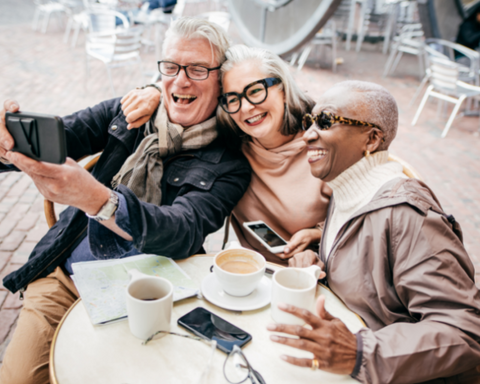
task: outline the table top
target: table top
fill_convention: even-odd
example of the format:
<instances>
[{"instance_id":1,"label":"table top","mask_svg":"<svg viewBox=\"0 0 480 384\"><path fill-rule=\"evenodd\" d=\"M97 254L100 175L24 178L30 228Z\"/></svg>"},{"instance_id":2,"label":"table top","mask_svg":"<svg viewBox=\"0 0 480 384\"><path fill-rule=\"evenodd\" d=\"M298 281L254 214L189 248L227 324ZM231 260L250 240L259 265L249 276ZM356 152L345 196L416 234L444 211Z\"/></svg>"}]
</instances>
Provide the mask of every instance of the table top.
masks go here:
<instances>
[{"instance_id":1,"label":"table top","mask_svg":"<svg viewBox=\"0 0 480 384\"><path fill-rule=\"evenodd\" d=\"M209 376L202 381L199 379L211 355L211 347L206 343L171 335L157 336L147 345L143 345L142 341L131 335L126 320L108 324L93 326L80 299L67 312L58 327L53 340L50 355L50 376L53 384L116 383L128 384L139 383L227 383L223 375L223 364L227 355L219 350L215 351ZM268 384L275 384L299 382L303 384L325 382L332 383L357 383L348 376L330 374L320 370L316 371L291 365L280 359L279 355L286 354L299 357L313 357L310 353L271 342L266 326L273 321L270 316L270 305L254 311L236 312L222 309L201 298L191 298L174 303L171 325L171 332L189 333L177 325L177 319L198 306L204 307L251 334L253 339L242 350L254 369L260 372ZM329 290L320 284L317 289L317 297L321 294L326 295L326 309L333 315L341 319L353 333L365 326L362 320L352 312ZM204 255L176 261L186 273L201 286L201 282L210 272L213 257ZM269 263L269 268L276 269L283 267Z\"/></svg>"}]
</instances>

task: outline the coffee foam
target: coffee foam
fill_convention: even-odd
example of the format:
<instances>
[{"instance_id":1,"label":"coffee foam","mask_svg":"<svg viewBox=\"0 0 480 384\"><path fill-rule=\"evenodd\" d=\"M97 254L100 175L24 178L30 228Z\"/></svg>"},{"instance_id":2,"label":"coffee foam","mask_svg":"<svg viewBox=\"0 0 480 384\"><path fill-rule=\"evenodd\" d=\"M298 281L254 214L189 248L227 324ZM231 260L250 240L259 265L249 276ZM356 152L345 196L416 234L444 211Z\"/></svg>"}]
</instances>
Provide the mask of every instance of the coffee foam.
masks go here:
<instances>
[{"instance_id":1,"label":"coffee foam","mask_svg":"<svg viewBox=\"0 0 480 384\"><path fill-rule=\"evenodd\" d=\"M234 249L226 251L218 257L217 256L216 262L217 266L226 271L230 273L234 273L245 274L253 273L257 271L263 267L263 262L261 265L258 261L257 256L253 251L238 249ZM247 271L248 267L246 267L245 264L249 264L255 268L255 271ZM232 267L234 265L239 268L239 272L233 272L228 266ZM227 269L224 269L224 265ZM244 268L242 264L245 266Z\"/></svg>"}]
</instances>

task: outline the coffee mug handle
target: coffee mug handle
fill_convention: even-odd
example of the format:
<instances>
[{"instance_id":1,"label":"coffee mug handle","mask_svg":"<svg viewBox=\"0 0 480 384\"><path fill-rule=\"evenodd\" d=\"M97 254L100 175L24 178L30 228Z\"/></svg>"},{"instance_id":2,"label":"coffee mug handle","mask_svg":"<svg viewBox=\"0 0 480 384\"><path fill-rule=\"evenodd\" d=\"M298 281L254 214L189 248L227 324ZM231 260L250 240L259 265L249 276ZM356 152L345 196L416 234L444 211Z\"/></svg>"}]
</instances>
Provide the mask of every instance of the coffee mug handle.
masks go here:
<instances>
[{"instance_id":1,"label":"coffee mug handle","mask_svg":"<svg viewBox=\"0 0 480 384\"><path fill-rule=\"evenodd\" d=\"M312 265L312 266L305 268L305 271L314 276L317 281L321 272L322 271L320 267L316 265Z\"/></svg>"},{"instance_id":2,"label":"coffee mug handle","mask_svg":"<svg viewBox=\"0 0 480 384\"><path fill-rule=\"evenodd\" d=\"M128 271L128 274L130 278L130 282L136 281L137 280L145 276L145 274L141 272L136 269L132 269Z\"/></svg>"}]
</instances>

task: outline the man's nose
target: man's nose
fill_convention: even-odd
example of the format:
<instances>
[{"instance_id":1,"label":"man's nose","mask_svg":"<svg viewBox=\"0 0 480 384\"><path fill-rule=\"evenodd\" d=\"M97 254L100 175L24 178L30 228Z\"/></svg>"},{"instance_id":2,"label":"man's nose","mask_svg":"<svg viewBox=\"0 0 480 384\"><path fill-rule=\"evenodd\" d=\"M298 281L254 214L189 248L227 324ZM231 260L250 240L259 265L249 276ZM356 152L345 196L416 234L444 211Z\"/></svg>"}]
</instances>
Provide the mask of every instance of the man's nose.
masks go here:
<instances>
[{"instance_id":1,"label":"man's nose","mask_svg":"<svg viewBox=\"0 0 480 384\"><path fill-rule=\"evenodd\" d=\"M191 79L189 78L188 77L186 73L186 68L180 68L180 70L175 79L175 84L183 87L187 87L191 85Z\"/></svg>"}]
</instances>

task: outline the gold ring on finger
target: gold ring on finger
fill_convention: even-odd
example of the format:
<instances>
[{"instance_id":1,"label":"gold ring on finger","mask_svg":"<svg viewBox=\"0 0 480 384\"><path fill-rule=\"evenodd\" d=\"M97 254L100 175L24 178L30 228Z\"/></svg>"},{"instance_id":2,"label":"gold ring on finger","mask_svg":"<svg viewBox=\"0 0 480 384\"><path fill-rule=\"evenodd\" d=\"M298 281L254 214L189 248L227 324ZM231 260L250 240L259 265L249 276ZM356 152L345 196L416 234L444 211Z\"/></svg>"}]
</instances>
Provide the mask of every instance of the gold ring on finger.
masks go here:
<instances>
[{"instance_id":1,"label":"gold ring on finger","mask_svg":"<svg viewBox=\"0 0 480 384\"><path fill-rule=\"evenodd\" d=\"M312 363L311 368L313 371L317 370L319 367L319 362L315 357L313 360L312 358Z\"/></svg>"}]
</instances>

